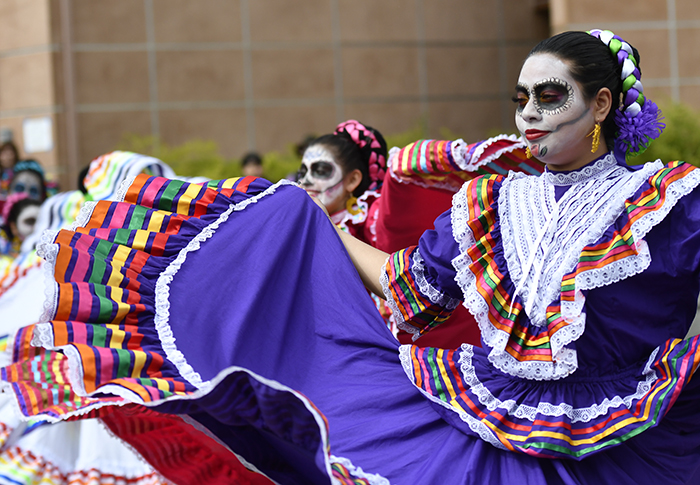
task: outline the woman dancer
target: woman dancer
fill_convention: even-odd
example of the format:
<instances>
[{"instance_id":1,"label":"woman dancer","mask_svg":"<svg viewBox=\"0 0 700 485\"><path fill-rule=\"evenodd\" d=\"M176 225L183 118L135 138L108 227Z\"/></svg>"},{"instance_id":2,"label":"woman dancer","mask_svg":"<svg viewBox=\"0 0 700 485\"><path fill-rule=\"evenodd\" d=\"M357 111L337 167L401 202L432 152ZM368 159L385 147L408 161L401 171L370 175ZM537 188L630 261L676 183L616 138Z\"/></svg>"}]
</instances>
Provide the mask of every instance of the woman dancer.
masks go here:
<instances>
[{"instance_id":1,"label":"woman dancer","mask_svg":"<svg viewBox=\"0 0 700 485\"><path fill-rule=\"evenodd\" d=\"M304 152L298 176L301 187L321 202L329 213L332 221L343 230L370 244L376 243L376 230L374 226L378 207L376 203L380 196L387 163L387 145L382 135L378 131L355 120L349 120L337 126L335 132L313 139Z\"/></svg>"},{"instance_id":2,"label":"woman dancer","mask_svg":"<svg viewBox=\"0 0 700 485\"><path fill-rule=\"evenodd\" d=\"M652 162L635 171L625 164L625 155L642 150L661 130L655 105L643 96L638 52L609 31L563 33L538 44L524 63L516 89L516 123L532 153L548 165L540 178L518 174L479 177L463 185L452 206L416 246L387 255L332 227L297 188L245 179L224 181L213 191L175 181L140 176L125 190L124 203L97 203L78 232L62 231L43 250L56 269L56 296L50 322L33 328L35 343L65 352L76 392L93 396L93 406L132 402L180 416L279 483L328 483L331 477L355 483L686 483L698 467L700 416L697 408L700 386L692 377L699 360L698 337L683 340L694 315L700 265L699 171L686 164ZM397 348L358 280L349 277L350 257L367 287L382 293L419 337L443 320L462 299L482 327L483 349L466 344L457 349ZM4 370L27 414L38 414L46 404L68 416L67 406L50 393L50 372L20 374L20 361Z\"/></svg>"}]
</instances>

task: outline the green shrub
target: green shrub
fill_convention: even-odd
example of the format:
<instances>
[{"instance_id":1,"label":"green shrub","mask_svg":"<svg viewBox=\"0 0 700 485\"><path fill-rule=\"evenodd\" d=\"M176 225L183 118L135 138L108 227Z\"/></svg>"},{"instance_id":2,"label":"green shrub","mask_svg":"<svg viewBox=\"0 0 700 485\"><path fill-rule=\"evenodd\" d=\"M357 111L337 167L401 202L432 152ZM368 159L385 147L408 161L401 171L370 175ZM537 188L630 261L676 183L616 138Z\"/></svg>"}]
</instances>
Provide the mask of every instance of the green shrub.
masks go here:
<instances>
[{"instance_id":1,"label":"green shrub","mask_svg":"<svg viewBox=\"0 0 700 485\"><path fill-rule=\"evenodd\" d=\"M681 104L670 104L662 107L666 128L658 139L653 142L645 152L629 161L630 164L639 164L659 159L665 163L677 160L685 161L700 167L700 114L689 107Z\"/></svg>"}]
</instances>

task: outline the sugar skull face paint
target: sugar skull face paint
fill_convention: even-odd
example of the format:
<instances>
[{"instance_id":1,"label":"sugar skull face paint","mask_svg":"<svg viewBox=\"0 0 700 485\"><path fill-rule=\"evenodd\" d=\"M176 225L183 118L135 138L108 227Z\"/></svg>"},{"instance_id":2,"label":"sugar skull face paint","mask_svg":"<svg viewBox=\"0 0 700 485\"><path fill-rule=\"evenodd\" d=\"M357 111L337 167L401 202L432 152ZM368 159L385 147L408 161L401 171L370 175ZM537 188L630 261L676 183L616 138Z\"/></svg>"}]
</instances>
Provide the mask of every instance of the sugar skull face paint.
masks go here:
<instances>
[{"instance_id":1,"label":"sugar skull face paint","mask_svg":"<svg viewBox=\"0 0 700 485\"><path fill-rule=\"evenodd\" d=\"M43 199L43 191L42 182L40 176L31 171L21 171L15 175L11 182L10 189L10 193L27 193L30 199L42 201Z\"/></svg>"},{"instance_id":2,"label":"sugar skull face paint","mask_svg":"<svg viewBox=\"0 0 700 485\"><path fill-rule=\"evenodd\" d=\"M21 211L17 219L16 226L18 237L22 241L28 236L33 233L35 225L39 215L40 209L40 205L29 205Z\"/></svg>"},{"instance_id":3,"label":"sugar skull face paint","mask_svg":"<svg viewBox=\"0 0 700 485\"><path fill-rule=\"evenodd\" d=\"M322 145L314 145L305 150L298 176L300 185L310 194L318 198L331 213L335 212L341 208L344 196L343 177L342 169L335 159L330 150Z\"/></svg>"},{"instance_id":4,"label":"sugar skull face paint","mask_svg":"<svg viewBox=\"0 0 700 485\"><path fill-rule=\"evenodd\" d=\"M563 165L587 149L590 153L590 139L586 140L586 136L592 129L594 122L592 107L585 100L581 88L571 75L567 63L550 54L536 54L526 59L520 74L514 99L517 105L515 119L518 130L524 136L533 155L549 165Z\"/></svg>"}]
</instances>

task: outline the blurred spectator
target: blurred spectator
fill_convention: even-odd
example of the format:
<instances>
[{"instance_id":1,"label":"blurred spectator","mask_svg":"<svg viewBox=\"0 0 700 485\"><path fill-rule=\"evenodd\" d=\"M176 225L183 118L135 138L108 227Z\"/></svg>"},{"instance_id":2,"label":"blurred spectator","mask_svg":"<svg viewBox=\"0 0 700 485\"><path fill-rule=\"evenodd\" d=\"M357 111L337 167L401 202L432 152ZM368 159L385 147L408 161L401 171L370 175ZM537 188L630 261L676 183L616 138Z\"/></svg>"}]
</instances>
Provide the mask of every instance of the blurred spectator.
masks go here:
<instances>
[{"instance_id":1,"label":"blurred spectator","mask_svg":"<svg viewBox=\"0 0 700 485\"><path fill-rule=\"evenodd\" d=\"M19 159L18 150L12 141L7 141L0 145L0 197L4 197L7 193L11 181L13 168Z\"/></svg>"},{"instance_id":2,"label":"blurred spectator","mask_svg":"<svg viewBox=\"0 0 700 485\"><path fill-rule=\"evenodd\" d=\"M25 192L12 194L9 196L3 208L2 215L4 223L0 232L0 253L7 254L14 258L18 253L23 240L34 232L35 225L39 215L41 204L38 200L32 199Z\"/></svg>"},{"instance_id":3,"label":"blurred spectator","mask_svg":"<svg viewBox=\"0 0 700 485\"><path fill-rule=\"evenodd\" d=\"M244 156L241 163L242 167L242 175L247 176L261 177L263 173L262 160L259 154L254 152L250 152Z\"/></svg>"},{"instance_id":4,"label":"blurred spectator","mask_svg":"<svg viewBox=\"0 0 700 485\"><path fill-rule=\"evenodd\" d=\"M35 160L23 160L14 165L13 174L9 189L10 194L23 193L27 193L29 198L42 202L46 199L47 195L44 171L40 164Z\"/></svg>"}]
</instances>

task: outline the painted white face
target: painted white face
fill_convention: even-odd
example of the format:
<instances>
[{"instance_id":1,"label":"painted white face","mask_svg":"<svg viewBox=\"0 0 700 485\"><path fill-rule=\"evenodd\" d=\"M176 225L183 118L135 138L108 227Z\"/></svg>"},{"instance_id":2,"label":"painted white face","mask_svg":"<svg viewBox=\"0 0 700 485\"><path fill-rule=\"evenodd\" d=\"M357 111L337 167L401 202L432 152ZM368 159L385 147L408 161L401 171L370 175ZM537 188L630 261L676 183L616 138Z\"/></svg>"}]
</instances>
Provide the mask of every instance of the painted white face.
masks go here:
<instances>
[{"instance_id":1,"label":"painted white face","mask_svg":"<svg viewBox=\"0 0 700 485\"><path fill-rule=\"evenodd\" d=\"M342 208L342 204L345 194L343 183L343 175L341 166L336 162L333 155L329 149L321 145L313 145L304 152L302 163L299 173L299 183L309 194L317 197L330 213L336 212Z\"/></svg>"},{"instance_id":2,"label":"painted white face","mask_svg":"<svg viewBox=\"0 0 700 485\"><path fill-rule=\"evenodd\" d=\"M575 160L586 150L590 153L591 142L590 138L586 138L593 128L594 120L592 104L585 101L581 88L571 75L567 64L557 57L549 54L535 54L526 60L521 71L514 100L517 104L515 119L517 128L526 139L533 156L549 165L563 165Z\"/></svg>"},{"instance_id":3,"label":"painted white face","mask_svg":"<svg viewBox=\"0 0 700 485\"><path fill-rule=\"evenodd\" d=\"M42 183L40 176L33 172L29 171L22 171L13 177L10 187L10 193L28 193L29 198L41 201L43 196Z\"/></svg>"},{"instance_id":4,"label":"painted white face","mask_svg":"<svg viewBox=\"0 0 700 485\"><path fill-rule=\"evenodd\" d=\"M16 223L17 233L20 240L23 241L28 236L33 233L35 225L39 215L40 210L40 206L36 205L30 205L23 209L19 215Z\"/></svg>"}]
</instances>

